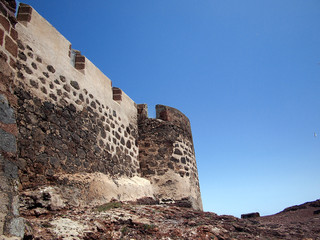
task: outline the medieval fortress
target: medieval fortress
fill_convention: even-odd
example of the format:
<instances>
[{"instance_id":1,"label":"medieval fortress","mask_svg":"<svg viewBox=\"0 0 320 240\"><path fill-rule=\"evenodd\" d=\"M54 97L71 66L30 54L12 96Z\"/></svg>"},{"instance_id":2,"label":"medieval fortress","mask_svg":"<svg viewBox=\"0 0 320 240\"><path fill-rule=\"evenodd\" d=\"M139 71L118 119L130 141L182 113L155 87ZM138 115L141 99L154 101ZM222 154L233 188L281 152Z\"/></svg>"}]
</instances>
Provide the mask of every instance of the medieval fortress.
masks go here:
<instances>
[{"instance_id":1,"label":"medieval fortress","mask_svg":"<svg viewBox=\"0 0 320 240\"><path fill-rule=\"evenodd\" d=\"M16 4L14 0L0 0L0 164L0 235L23 237L24 221L19 212L23 206L22 195L31 195L35 192L50 193L56 207L102 204L113 199L124 201L132 201L140 198L151 197L160 201L188 201L194 209L202 210L202 205L193 143L189 119L178 110L167 106L156 105L156 119L148 118L147 105L137 104L119 88L113 87L111 80L77 50L72 49L72 44L30 6L21 3L15 17Z\"/></svg>"}]
</instances>

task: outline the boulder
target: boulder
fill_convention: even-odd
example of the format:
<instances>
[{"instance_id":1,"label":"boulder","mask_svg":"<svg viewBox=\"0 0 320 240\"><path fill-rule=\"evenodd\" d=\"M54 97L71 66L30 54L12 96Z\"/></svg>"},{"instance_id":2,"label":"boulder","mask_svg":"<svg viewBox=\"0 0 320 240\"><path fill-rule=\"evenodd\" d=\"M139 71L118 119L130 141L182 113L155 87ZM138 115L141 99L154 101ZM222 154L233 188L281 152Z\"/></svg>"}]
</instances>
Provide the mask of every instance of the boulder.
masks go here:
<instances>
[{"instance_id":1,"label":"boulder","mask_svg":"<svg viewBox=\"0 0 320 240\"><path fill-rule=\"evenodd\" d=\"M260 214L258 212L254 212L254 213L243 214L241 215L241 219L247 219L260 217Z\"/></svg>"}]
</instances>

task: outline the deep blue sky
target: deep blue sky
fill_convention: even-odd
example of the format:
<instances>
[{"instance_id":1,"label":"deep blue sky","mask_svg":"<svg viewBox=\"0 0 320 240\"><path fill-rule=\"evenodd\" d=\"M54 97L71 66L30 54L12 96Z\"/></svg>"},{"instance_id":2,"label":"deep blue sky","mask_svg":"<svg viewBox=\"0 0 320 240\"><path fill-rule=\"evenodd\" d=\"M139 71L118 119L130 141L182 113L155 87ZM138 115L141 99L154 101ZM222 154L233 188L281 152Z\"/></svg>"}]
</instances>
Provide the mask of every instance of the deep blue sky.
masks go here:
<instances>
[{"instance_id":1,"label":"deep blue sky","mask_svg":"<svg viewBox=\"0 0 320 240\"><path fill-rule=\"evenodd\" d=\"M238 216L242 213L258 211L263 215L276 213L286 207L320 198L320 30L320 0L314 0L156 0L56 0L52 1L24 0L30 4L69 40L74 48L79 50L96 65L113 81L113 85L121 88L137 103L148 103L150 116L154 117L154 105L163 104L178 108L190 118L194 139L204 210Z\"/></svg>"}]
</instances>

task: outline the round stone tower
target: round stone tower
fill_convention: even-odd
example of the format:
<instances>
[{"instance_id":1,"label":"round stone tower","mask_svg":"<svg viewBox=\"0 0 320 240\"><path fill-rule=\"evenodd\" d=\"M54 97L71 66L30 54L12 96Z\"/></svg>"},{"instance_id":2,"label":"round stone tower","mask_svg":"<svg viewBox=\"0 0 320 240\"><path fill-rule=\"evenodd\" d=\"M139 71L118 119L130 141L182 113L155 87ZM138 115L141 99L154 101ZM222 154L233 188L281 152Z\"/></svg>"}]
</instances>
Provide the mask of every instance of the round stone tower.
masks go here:
<instances>
[{"instance_id":1,"label":"round stone tower","mask_svg":"<svg viewBox=\"0 0 320 240\"><path fill-rule=\"evenodd\" d=\"M168 106L160 105L156 105L156 119L148 118L147 113L147 104L138 105L139 157L141 176L149 179L155 188L155 194L158 199L165 201L187 201L195 209L202 210L202 204L199 184L197 167L190 124L189 119L178 110Z\"/></svg>"}]
</instances>

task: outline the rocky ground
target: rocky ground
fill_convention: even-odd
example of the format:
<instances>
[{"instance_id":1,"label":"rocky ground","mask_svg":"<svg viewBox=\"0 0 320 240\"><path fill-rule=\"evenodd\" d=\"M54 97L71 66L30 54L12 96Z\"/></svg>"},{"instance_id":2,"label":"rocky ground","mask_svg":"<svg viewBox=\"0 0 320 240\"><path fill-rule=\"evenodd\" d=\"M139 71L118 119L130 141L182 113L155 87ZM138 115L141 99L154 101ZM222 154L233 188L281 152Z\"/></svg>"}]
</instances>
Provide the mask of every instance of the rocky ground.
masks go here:
<instances>
[{"instance_id":1,"label":"rocky ground","mask_svg":"<svg viewBox=\"0 0 320 240\"><path fill-rule=\"evenodd\" d=\"M54 206L50 206L50 196L42 196L42 199L25 199L20 213L27 219L27 226L25 239L83 239L87 240L100 239L170 239L213 239L217 240L232 239L298 239L313 240L320 239L320 200L289 208L275 215L248 219L241 219L231 216L219 216L215 213L195 211L191 209L187 202L160 204L149 198L141 199L136 202L120 202L114 201L100 206L71 208L65 207L54 210Z\"/></svg>"}]
</instances>

